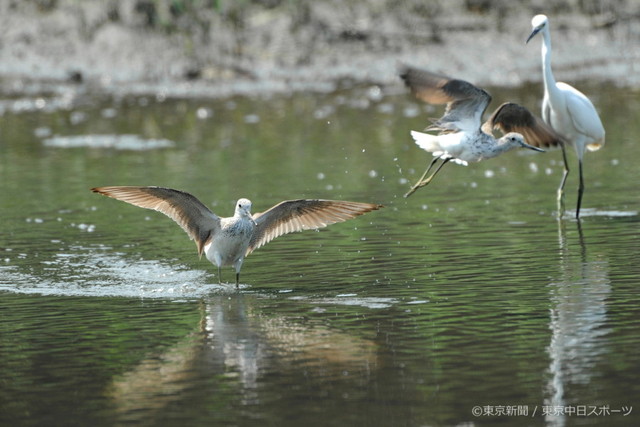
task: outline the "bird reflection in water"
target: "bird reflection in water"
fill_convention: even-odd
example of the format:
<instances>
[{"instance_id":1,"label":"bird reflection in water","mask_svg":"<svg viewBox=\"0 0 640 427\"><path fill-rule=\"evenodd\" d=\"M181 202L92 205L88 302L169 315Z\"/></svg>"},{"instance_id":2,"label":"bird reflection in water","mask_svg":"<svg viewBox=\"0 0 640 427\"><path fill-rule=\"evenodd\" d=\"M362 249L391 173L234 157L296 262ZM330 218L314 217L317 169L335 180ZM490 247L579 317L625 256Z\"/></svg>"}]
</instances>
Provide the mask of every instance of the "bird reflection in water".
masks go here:
<instances>
[{"instance_id":1,"label":"bird reflection in water","mask_svg":"<svg viewBox=\"0 0 640 427\"><path fill-rule=\"evenodd\" d=\"M589 258L581 224L578 220L575 236L568 234L564 221L558 221L560 254L559 259L559 276L549 284L550 300L550 319L549 326L552 332L550 343L547 349L550 358L548 390L545 405L556 407L564 407L576 402L567 401L567 389L573 385L589 384L594 371L593 367L603 356L608 347L606 335L611 331L603 326L608 324L607 301L611 292L611 282L609 278L607 260L597 256ZM563 426L566 422L565 417L551 416L546 420L552 426ZM571 237L577 237L577 241L571 241Z\"/></svg>"},{"instance_id":2,"label":"bird reflection in water","mask_svg":"<svg viewBox=\"0 0 640 427\"><path fill-rule=\"evenodd\" d=\"M352 382L354 375L366 378L378 367L378 344L372 340L336 331L329 327L300 319L259 313L259 297L235 293L210 298L201 302L202 317L197 329L173 346L159 354L151 355L114 380L107 392L115 405L122 420L131 421L148 420L161 416L169 405L181 401L188 401L194 391L205 387L227 393L230 384L235 387L243 404L251 404L260 399L261 382L268 383L267 375L277 370L282 378L287 371L297 378L305 377L310 388L314 379L336 381L343 377Z\"/></svg>"}]
</instances>

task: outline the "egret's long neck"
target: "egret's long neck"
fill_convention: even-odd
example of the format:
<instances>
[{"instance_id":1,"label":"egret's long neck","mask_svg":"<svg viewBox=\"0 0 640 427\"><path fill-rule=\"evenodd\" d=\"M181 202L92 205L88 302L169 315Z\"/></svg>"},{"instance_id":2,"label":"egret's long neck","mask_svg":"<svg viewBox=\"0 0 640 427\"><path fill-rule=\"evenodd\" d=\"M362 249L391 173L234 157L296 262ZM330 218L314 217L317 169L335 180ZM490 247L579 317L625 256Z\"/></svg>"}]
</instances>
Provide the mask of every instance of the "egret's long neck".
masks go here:
<instances>
[{"instance_id":1,"label":"egret's long neck","mask_svg":"<svg viewBox=\"0 0 640 427\"><path fill-rule=\"evenodd\" d=\"M542 32L543 39L543 43L541 45L543 76L545 86L554 86L556 82L551 70L551 45L550 34L548 28L544 28Z\"/></svg>"},{"instance_id":2,"label":"egret's long neck","mask_svg":"<svg viewBox=\"0 0 640 427\"><path fill-rule=\"evenodd\" d=\"M542 56L542 62L543 80L546 93L552 98L556 98L554 102L562 102L562 97L556 85L556 81L552 72L551 65L551 42L549 29L547 25L542 31L543 41L541 50Z\"/></svg>"}]
</instances>

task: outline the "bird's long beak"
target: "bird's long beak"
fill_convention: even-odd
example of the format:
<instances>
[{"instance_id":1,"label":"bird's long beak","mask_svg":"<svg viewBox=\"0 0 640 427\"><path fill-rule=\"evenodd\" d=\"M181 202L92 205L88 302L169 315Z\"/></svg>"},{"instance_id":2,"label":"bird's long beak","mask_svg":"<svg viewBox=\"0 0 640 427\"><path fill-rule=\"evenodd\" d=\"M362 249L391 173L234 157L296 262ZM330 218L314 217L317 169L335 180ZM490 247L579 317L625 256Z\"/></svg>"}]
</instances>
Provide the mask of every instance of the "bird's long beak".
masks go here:
<instances>
[{"instance_id":1,"label":"bird's long beak","mask_svg":"<svg viewBox=\"0 0 640 427\"><path fill-rule=\"evenodd\" d=\"M530 145L526 143L522 143L522 147L525 148L540 152L545 152L545 150L541 149L541 148Z\"/></svg>"},{"instance_id":2,"label":"bird's long beak","mask_svg":"<svg viewBox=\"0 0 640 427\"><path fill-rule=\"evenodd\" d=\"M525 43L526 45L540 30L540 28L535 28L528 37Z\"/></svg>"}]
</instances>

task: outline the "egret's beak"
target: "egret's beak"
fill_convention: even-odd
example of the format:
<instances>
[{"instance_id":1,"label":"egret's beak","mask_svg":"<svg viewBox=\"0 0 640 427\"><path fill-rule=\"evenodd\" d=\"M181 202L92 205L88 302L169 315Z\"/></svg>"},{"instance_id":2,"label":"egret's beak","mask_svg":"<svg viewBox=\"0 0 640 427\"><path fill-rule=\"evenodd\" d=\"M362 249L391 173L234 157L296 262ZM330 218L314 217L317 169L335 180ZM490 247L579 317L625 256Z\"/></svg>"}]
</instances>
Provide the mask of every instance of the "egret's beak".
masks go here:
<instances>
[{"instance_id":1,"label":"egret's beak","mask_svg":"<svg viewBox=\"0 0 640 427\"><path fill-rule=\"evenodd\" d=\"M539 32L541 28L535 28L528 37L525 43L526 44Z\"/></svg>"},{"instance_id":2,"label":"egret's beak","mask_svg":"<svg viewBox=\"0 0 640 427\"><path fill-rule=\"evenodd\" d=\"M545 152L545 150L541 149L541 148L530 145L526 143L521 143L522 147L525 148L540 152Z\"/></svg>"}]
</instances>

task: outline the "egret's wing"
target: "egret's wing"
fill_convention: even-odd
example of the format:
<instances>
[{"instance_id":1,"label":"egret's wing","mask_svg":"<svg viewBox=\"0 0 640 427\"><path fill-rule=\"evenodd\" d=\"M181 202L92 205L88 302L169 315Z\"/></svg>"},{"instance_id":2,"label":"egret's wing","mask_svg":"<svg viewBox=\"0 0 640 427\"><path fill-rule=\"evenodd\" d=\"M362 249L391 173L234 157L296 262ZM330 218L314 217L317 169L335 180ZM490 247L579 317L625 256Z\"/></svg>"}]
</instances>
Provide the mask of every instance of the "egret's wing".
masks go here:
<instances>
[{"instance_id":1,"label":"egret's wing","mask_svg":"<svg viewBox=\"0 0 640 427\"><path fill-rule=\"evenodd\" d=\"M199 255L202 255L206 243L212 234L220 229L220 219L195 197L188 193L172 189L159 187L129 186L109 186L92 188L94 192L144 208L156 210L170 217L186 231L190 238L196 242Z\"/></svg>"},{"instance_id":2,"label":"egret's wing","mask_svg":"<svg viewBox=\"0 0 640 427\"><path fill-rule=\"evenodd\" d=\"M431 72L410 67L404 67L401 71L400 76L418 99L431 104L447 104L444 115L435 122L435 127L447 130L475 132L480 128L482 116L491 100L490 94L466 81L451 78Z\"/></svg>"},{"instance_id":3,"label":"egret's wing","mask_svg":"<svg viewBox=\"0 0 640 427\"><path fill-rule=\"evenodd\" d=\"M597 150L603 146L605 141L605 131L600 118L592 102L581 92L569 85L562 83L557 83L558 87L564 89L567 112L572 121L575 128L582 134L595 141L589 144L588 148L591 152Z\"/></svg>"},{"instance_id":4,"label":"egret's wing","mask_svg":"<svg viewBox=\"0 0 640 427\"><path fill-rule=\"evenodd\" d=\"M321 200L310 200L302 199L281 202L263 213L255 213L253 217L256 223L256 228L249 245L246 255L276 238L282 235L302 230L322 228L335 223L344 221L383 207L383 205L345 201Z\"/></svg>"},{"instance_id":5,"label":"egret's wing","mask_svg":"<svg viewBox=\"0 0 640 427\"><path fill-rule=\"evenodd\" d=\"M483 125L483 131L490 134L493 129L499 129L502 133L515 132L522 134L528 144L537 147L545 148L559 146L563 143L562 138L550 127L524 107L514 103L502 103L491 116Z\"/></svg>"}]
</instances>

